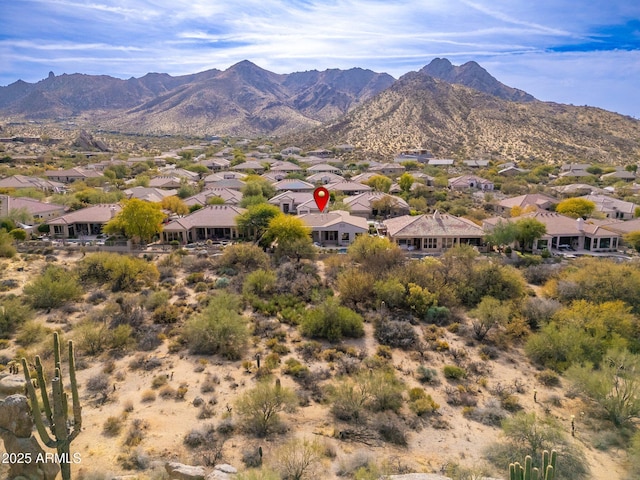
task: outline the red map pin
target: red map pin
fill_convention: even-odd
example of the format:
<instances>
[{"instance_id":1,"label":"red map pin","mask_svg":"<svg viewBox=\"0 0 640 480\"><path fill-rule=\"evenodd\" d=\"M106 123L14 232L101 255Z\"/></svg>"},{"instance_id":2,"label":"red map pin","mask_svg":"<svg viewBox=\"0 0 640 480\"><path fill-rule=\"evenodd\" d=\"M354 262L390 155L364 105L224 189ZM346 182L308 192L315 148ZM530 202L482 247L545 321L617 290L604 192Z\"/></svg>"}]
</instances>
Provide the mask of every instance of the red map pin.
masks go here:
<instances>
[{"instance_id":1,"label":"red map pin","mask_svg":"<svg viewBox=\"0 0 640 480\"><path fill-rule=\"evenodd\" d=\"M314 190L313 196L317 206L321 213L322 213L328 202L329 198L329 194L328 190L324 187L319 187Z\"/></svg>"}]
</instances>

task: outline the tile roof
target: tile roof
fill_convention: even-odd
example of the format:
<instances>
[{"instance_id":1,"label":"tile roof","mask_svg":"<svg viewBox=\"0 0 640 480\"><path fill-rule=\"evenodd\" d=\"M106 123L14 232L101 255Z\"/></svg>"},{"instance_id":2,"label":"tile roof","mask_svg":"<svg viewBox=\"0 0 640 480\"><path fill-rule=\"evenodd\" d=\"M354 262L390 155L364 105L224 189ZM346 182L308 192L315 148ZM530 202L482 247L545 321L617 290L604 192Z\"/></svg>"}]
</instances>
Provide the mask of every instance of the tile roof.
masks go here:
<instances>
[{"instance_id":1,"label":"tile roof","mask_svg":"<svg viewBox=\"0 0 640 480\"><path fill-rule=\"evenodd\" d=\"M484 233L483 229L468 219L457 217L447 214L442 214L435 212L434 214L414 216L407 215L395 218L388 219L383 222L387 228L389 236L398 238L409 238L433 236L433 237L440 236L482 237Z\"/></svg>"},{"instance_id":2,"label":"tile roof","mask_svg":"<svg viewBox=\"0 0 640 480\"><path fill-rule=\"evenodd\" d=\"M312 228L328 228L340 223L346 223L360 228L364 231L368 231L368 224L367 220L361 217L354 216L345 211L339 210L323 213L311 213L298 216L305 224Z\"/></svg>"},{"instance_id":3,"label":"tile roof","mask_svg":"<svg viewBox=\"0 0 640 480\"><path fill-rule=\"evenodd\" d=\"M52 225L59 225L79 223L106 223L118 213L121 211L122 207L118 204L99 204L71 212L62 216L49 220L45 223Z\"/></svg>"},{"instance_id":4,"label":"tile roof","mask_svg":"<svg viewBox=\"0 0 640 480\"><path fill-rule=\"evenodd\" d=\"M167 232L189 230L193 228L213 228L236 227L236 217L246 211L246 209L229 205L208 205L194 212L187 216L179 218L170 222L162 229Z\"/></svg>"}]
</instances>

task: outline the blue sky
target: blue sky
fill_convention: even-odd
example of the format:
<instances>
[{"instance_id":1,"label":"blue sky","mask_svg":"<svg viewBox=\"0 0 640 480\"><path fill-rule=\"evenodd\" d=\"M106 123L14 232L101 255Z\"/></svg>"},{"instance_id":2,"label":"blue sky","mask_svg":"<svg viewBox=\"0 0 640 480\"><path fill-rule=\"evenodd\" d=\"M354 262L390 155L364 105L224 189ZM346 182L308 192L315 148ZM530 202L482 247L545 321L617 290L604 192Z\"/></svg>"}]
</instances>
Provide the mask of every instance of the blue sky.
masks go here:
<instances>
[{"instance_id":1,"label":"blue sky","mask_svg":"<svg viewBox=\"0 0 640 480\"><path fill-rule=\"evenodd\" d=\"M102 74L123 78L138 77L150 72L164 72L174 75L193 73L213 68L224 69L245 58L277 74L314 69L363 67L398 77L407 72L421 68L436 57L447 57L455 66L474 59L505 84L525 90L542 100L595 106L640 118L640 2L629 0L382 0L63 0L1 0L0 5L0 85L7 85L19 79L32 82L45 78L48 72Z\"/></svg>"}]
</instances>

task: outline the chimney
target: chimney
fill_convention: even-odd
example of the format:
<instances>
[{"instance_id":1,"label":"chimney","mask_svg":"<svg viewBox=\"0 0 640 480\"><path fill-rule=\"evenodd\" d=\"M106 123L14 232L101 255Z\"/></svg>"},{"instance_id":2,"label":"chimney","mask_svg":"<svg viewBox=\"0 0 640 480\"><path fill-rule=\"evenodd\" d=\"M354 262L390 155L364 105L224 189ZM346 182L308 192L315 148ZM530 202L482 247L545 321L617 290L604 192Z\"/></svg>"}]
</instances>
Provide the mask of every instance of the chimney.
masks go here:
<instances>
[{"instance_id":1,"label":"chimney","mask_svg":"<svg viewBox=\"0 0 640 480\"><path fill-rule=\"evenodd\" d=\"M577 224L577 228L579 232L584 232L584 219L580 217L576 220Z\"/></svg>"},{"instance_id":2,"label":"chimney","mask_svg":"<svg viewBox=\"0 0 640 480\"><path fill-rule=\"evenodd\" d=\"M116 210L115 206L112 205L110 208L110 218L114 218L116 215Z\"/></svg>"}]
</instances>

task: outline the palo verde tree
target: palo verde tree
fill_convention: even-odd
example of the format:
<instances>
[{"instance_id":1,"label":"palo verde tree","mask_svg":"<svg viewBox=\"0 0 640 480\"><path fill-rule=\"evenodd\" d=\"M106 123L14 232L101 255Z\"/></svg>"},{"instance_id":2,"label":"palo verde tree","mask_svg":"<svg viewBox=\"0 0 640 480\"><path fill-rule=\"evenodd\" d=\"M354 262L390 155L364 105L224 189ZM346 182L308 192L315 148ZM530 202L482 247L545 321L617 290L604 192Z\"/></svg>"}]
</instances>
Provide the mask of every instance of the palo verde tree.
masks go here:
<instances>
[{"instance_id":1,"label":"palo verde tree","mask_svg":"<svg viewBox=\"0 0 640 480\"><path fill-rule=\"evenodd\" d=\"M236 223L240 231L248 238L253 239L256 244L263 243L262 241L272 219L283 214L276 206L264 203L259 204L250 206L247 211L241 214L236 217Z\"/></svg>"},{"instance_id":2,"label":"palo verde tree","mask_svg":"<svg viewBox=\"0 0 640 480\"><path fill-rule=\"evenodd\" d=\"M546 234L546 226L542 223L534 218L523 218L515 222L517 229L516 239L523 250L530 250L533 248L533 244L535 240L540 238Z\"/></svg>"},{"instance_id":3,"label":"palo verde tree","mask_svg":"<svg viewBox=\"0 0 640 480\"><path fill-rule=\"evenodd\" d=\"M103 231L108 234L123 234L127 237L140 242L147 242L151 241L153 237L162 232L162 223L165 217L159 204L148 202L138 199L133 198L125 201L121 211L103 227Z\"/></svg>"},{"instance_id":4,"label":"palo verde tree","mask_svg":"<svg viewBox=\"0 0 640 480\"><path fill-rule=\"evenodd\" d=\"M596 205L594 202L583 198L568 198L558 203L556 207L556 212L574 218L586 217L592 214L595 209Z\"/></svg>"}]
</instances>

